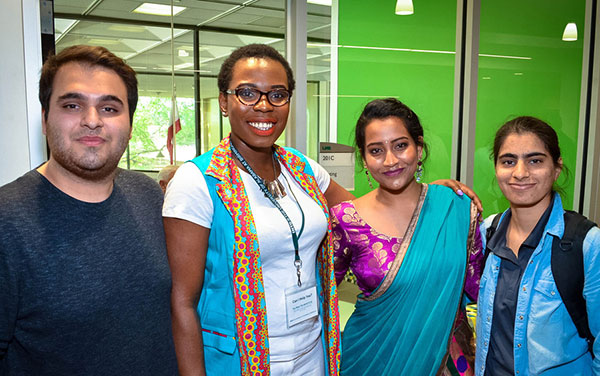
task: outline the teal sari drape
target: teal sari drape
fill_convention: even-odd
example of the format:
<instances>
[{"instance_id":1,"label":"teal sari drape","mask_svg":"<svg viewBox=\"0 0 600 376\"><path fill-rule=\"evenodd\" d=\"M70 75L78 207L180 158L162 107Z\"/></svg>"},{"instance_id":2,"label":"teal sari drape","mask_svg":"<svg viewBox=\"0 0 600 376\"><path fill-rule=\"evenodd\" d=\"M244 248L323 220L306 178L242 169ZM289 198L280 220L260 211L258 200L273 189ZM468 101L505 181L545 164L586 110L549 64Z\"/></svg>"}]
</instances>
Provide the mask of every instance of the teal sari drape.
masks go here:
<instances>
[{"instance_id":1,"label":"teal sari drape","mask_svg":"<svg viewBox=\"0 0 600 376\"><path fill-rule=\"evenodd\" d=\"M348 321L342 337L342 352L341 375L410 375L423 376L436 374L446 355L452 329L461 298L465 277L467 261L467 248L471 214L471 201L467 198L458 196L450 189L436 185L426 186L403 241L401 249L380 286L367 298L359 296L354 312Z\"/></svg>"}]
</instances>

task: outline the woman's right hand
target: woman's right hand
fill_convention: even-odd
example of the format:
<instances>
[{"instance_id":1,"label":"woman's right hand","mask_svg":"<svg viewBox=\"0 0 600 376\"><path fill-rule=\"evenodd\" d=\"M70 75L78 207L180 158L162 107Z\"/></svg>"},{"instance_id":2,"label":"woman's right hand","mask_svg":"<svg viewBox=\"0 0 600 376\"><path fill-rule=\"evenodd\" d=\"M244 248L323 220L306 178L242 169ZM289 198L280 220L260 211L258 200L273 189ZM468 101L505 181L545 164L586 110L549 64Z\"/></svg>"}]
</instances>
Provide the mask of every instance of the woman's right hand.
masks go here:
<instances>
[{"instance_id":1,"label":"woman's right hand","mask_svg":"<svg viewBox=\"0 0 600 376\"><path fill-rule=\"evenodd\" d=\"M173 218L163 217L167 248L168 259L172 275L171 310L172 316L173 336L180 375L205 375L204 353L201 324L197 314L197 306L203 283L206 258L210 229L206 228L185 220Z\"/></svg>"}]
</instances>

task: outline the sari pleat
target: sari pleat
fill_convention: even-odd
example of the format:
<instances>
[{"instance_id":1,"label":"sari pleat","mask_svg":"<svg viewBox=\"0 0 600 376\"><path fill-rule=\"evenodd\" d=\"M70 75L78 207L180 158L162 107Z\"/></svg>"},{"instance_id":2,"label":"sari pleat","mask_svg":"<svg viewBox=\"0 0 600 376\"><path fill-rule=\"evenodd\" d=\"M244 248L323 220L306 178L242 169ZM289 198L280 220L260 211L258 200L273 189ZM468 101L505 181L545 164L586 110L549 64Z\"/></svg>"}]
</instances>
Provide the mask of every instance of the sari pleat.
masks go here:
<instances>
[{"instance_id":1,"label":"sari pleat","mask_svg":"<svg viewBox=\"0 0 600 376\"><path fill-rule=\"evenodd\" d=\"M435 375L445 358L454 321L460 300L466 271L467 247L470 219L470 200L456 196L452 191L444 187L433 185L428 187L416 224L404 237L404 242L409 242L407 251L397 271L392 267L379 287L369 297L359 296L354 312L348 321L343 334L341 374L349 376L356 375ZM377 291L386 285L385 291Z\"/></svg>"}]
</instances>

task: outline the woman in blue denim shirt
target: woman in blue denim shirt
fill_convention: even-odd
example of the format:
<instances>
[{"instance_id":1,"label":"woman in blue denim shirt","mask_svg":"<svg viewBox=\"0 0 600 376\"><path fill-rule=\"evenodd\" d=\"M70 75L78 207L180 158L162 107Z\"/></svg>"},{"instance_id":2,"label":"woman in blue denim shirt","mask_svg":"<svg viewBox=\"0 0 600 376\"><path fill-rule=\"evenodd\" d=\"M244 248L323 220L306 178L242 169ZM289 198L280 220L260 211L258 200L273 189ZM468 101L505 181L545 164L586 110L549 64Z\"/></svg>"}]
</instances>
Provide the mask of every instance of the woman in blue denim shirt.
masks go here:
<instances>
[{"instance_id":1,"label":"woman in blue denim shirt","mask_svg":"<svg viewBox=\"0 0 600 376\"><path fill-rule=\"evenodd\" d=\"M508 122L499 129L494 140L493 153L497 180L500 188L510 204L510 208L502 214L498 227L486 246L491 250L481 279L478 306L477 329L476 375L545 375L600 375L600 343L594 343L595 360L588 350L587 342L580 337L558 292L551 270L551 252L553 236L562 237L564 230L563 208L561 198L552 188L563 167L556 133L549 125L538 119L530 117L519 117ZM583 257L585 282L583 293L587 303L589 327L596 338L600 333L600 231L595 226L587 233L583 245ZM482 234L491 224L493 215L481 225Z\"/></svg>"}]
</instances>

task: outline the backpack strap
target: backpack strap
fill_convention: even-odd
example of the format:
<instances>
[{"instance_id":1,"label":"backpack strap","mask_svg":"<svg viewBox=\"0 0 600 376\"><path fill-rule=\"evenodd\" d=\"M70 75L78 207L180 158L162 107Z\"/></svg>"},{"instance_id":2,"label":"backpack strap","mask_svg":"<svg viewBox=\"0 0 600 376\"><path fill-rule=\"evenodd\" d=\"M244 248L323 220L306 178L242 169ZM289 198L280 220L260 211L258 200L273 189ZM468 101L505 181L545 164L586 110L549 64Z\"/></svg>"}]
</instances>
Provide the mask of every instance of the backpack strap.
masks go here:
<instances>
[{"instance_id":1,"label":"backpack strap","mask_svg":"<svg viewBox=\"0 0 600 376\"><path fill-rule=\"evenodd\" d=\"M489 247L489 242L490 240L493 236L497 229L502 213L497 213L494 217L491 224L486 230L486 247L484 252L483 265L485 265L487 259L491 251Z\"/></svg>"},{"instance_id":2,"label":"backpack strap","mask_svg":"<svg viewBox=\"0 0 600 376\"><path fill-rule=\"evenodd\" d=\"M554 236L552 245L551 264L551 269L558 291L575 326L580 337L586 339L589 349L593 356L592 347L595 339L589 328L585 297L583 297L584 279L583 256L583 242L588 231L596 224L585 217L573 211L564 211L565 230L562 238Z\"/></svg>"}]
</instances>

